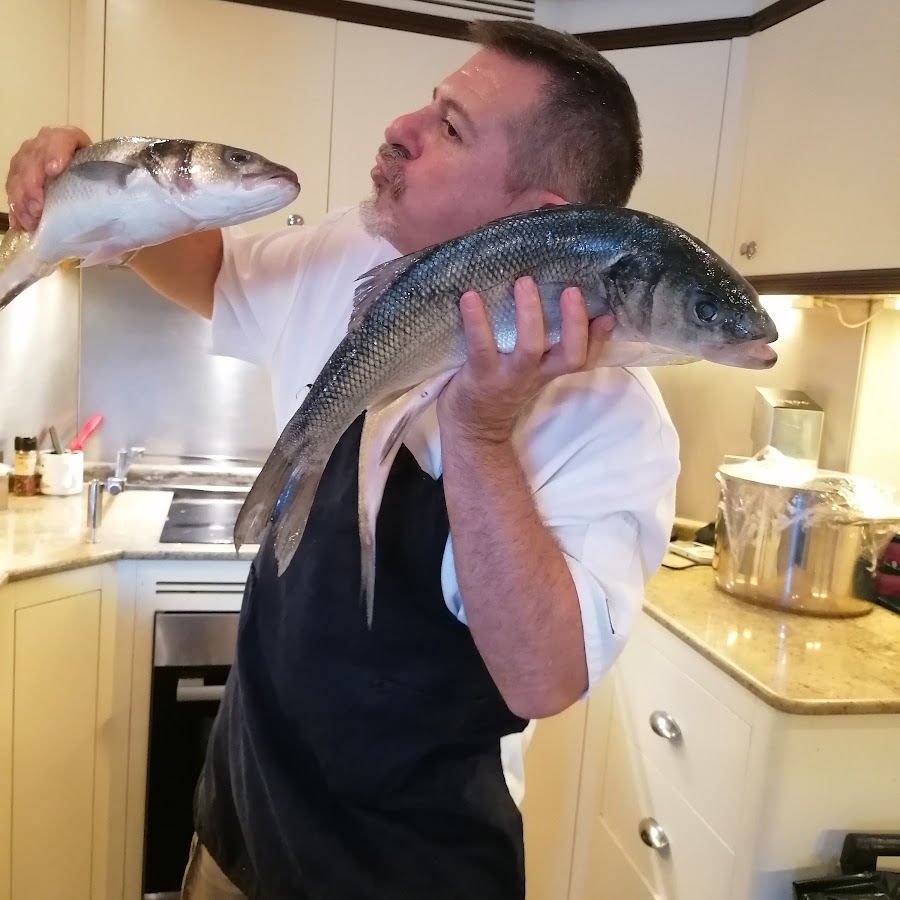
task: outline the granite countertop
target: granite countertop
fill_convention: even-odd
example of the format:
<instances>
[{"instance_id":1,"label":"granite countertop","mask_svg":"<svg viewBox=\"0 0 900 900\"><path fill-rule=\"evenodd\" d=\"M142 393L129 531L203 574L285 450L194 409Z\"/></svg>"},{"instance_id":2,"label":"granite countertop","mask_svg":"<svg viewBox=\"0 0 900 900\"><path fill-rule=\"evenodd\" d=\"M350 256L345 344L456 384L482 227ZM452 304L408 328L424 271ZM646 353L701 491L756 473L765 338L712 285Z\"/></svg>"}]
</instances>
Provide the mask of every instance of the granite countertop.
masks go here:
<instances>
[{"instance_id":1,"label":"granite countertop","mask_svg":"<svg viewBox=\"0 0 900 900\"><path fill-rule=\"evenodd\" d=\"M80 494L69 497L47 496L9 497L9 510L0 512L0 585L6 582L124 558L139 559L254 559L258 546L247 545L237 554L232 544L188 544L159 542L172 495L169 491L145 490L126 490L117 496L103 495L103 514L96 541L89 544L87 537L87 489Z\"/></svg>"},{"instance_id":2,"label":"granite countertop","mask_svg":"<svg viewBox=\"0 0 900 900\"><path fill-rule=\"evenodd\" d=\"M771 706L790 713L818 715L900 713L900 615L877 606L870 613L854 618L821 618L766 609L733 597L715 587L713 570L706 565L677 570L661 569L646 586L645 612Z\"/></svg>"},{"instance_id":3,"label":"granite countertop","mask_svg":"<svg viewBox=\"0 0 900 900\"><path fill-rule=\"evenodd\" d=\"M648 582L644 606L646 613L764 701L777 709L799 714L900 713L900 615L878 607L860 618L826 619L769 610L732 597L716 588L711 567L698 566L680 570L662 569ZM248 544L238 555L231 544L160 544L159 539L173 493L163 490L126 490L115 498L104 494L104 512L96 543L87 543L86 492L72 497L10 497L9 509L0 513L0 583L120 559L253 559L258 548Z\"/></svg>"}]
</instances>

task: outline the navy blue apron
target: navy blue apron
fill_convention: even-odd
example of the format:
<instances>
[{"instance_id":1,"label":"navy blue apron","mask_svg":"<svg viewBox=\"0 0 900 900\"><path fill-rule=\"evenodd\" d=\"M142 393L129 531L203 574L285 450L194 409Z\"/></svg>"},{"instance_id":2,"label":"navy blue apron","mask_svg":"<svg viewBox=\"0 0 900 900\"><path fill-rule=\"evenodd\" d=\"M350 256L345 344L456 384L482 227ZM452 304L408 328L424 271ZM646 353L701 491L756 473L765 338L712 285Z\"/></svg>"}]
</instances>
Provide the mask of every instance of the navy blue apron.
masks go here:
<instances>
[{"instance_id":1,"label":"navy blue apron","mask_svg":"<svg viewBox=\"0 0 900 900\"><path fill-rule=\"evenodd\" d=\"M357 469L362 417L342 437L325 471L301 543L288 570L279 579L271 541L266 537L250 570L239 627L236 655L194 799L197 835L226 875L252 900L522 900L525 896L522 819L506 787L499 752L500 737L523 730L527 722L511 713L492 680L468 630L447 610L439 574L449 526L442 484L422 471L407 448L402 446L387 481L377 526L377 558L374 621L370 631L360 596L360 558L357 512Z\"/></svg>"}]
</instances>

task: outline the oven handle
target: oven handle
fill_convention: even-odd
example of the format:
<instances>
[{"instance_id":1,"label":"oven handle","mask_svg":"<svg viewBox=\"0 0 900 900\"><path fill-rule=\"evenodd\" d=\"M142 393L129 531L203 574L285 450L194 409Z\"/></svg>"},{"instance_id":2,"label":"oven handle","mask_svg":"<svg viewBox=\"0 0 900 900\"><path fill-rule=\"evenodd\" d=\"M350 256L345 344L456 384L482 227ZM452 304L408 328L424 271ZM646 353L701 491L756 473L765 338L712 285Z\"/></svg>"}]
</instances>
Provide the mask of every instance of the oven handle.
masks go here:
<instances>
[{"instance_id":1,"label":"oven handle","mask_svg":"<svg viewBox=\"0 0 900 900\"><path fill-rule=\"evenodd\" d=\"M176 702L198 702L221 701L224 695L225 685L207 685L197 684L195 679L178 679L176 687Z\"/></svg>"}]
</instances>

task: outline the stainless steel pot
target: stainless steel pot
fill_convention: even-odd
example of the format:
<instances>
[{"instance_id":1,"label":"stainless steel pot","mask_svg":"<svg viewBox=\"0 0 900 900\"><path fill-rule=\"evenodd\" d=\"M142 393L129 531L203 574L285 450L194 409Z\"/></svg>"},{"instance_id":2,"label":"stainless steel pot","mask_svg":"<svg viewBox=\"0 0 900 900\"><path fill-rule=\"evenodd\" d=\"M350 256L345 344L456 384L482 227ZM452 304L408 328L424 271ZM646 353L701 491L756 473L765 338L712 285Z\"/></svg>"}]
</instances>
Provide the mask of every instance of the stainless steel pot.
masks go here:
<instances>
[{"instance_id":1,"label":"stainless steel pot","mask_svg":"<svg viewBox=\"0 0 900 900\"><path fill-rule=\"evenodd\" d=\"M817 473L819 477L796 484L770 484L742 473L742 465L719 467L721 496L716 527L714 566L716 583L723 591L764 606L817 616L849 617L865 614L874 607L865 597L874 558L900 527L900 514L874 515L856 506L851 478L840 473Z\"/></svg>"}]
</instances>

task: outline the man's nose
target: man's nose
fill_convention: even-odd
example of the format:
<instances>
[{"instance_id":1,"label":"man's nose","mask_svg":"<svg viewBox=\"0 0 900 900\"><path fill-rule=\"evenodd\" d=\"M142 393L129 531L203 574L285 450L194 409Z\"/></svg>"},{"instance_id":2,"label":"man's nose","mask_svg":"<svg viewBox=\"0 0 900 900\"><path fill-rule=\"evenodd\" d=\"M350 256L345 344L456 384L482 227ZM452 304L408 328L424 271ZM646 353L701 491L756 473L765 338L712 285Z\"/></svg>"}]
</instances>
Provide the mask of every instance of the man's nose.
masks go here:
<instances>
[{"instance_id":1,"label":"man's nose","mask_svg":"<svg viewBox=\"0 0 900 900\"><path fill-rule=\"evenodd\" d=\"M387 127L384 134L386 142L403 149L407 158L416 158L421 154L423 143L423 128L424 118L421 110L413 113L405 114L393 120Z\"/></svg>"}]
</instances>

